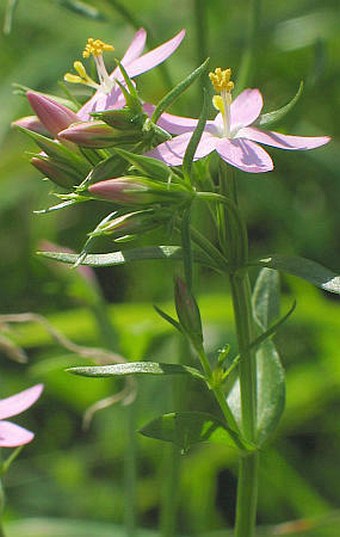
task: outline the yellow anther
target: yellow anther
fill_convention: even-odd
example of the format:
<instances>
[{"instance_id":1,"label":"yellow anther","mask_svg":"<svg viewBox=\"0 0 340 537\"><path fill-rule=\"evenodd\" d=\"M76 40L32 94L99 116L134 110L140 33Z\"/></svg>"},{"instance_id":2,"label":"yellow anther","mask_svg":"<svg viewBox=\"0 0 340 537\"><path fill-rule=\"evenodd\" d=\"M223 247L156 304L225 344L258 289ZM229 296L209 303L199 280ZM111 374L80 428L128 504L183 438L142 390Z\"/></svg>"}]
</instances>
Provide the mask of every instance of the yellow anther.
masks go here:
<instances>
[{"instance_id":1,"label":"yellow anther","mask_svg":"<svg viewBox=\"0 0 340 537\"><path fill-rule=\"evenodd\" d=\"M87 73L85 68L81 61L75 61L73 65L75 71L79 74L75 75L71 73L66 73L64 76L64 80L70 83L78 83L86 85L95 88L96 90L99 86Z\"/></svg>"},{"instance_id":2,"label":"yellow anther","mask_svg":"<svg viewBox=\"0 0 340 537\"><path fill-rule=\"evenodd\" d=\"M114 47L113 46L106 43L105 43L99 39L88 38L87 43L84 50L82 54L84 58L89 58L91 54L95 57L99 56L105 51L113 51Z\"/></svg>"},{"instance_id":3,"label":"yellow anther","mask_svg":"<svg viewBox=\"0 0 340 537\"><path fill-rule=\"evenodd\" d=\"M230 68L223 70L220 68L216 68L214 72L209 73L209 77L216 92L220 93L223 91L230 93L234 87L234 83L230 80L231 76L231 70Z\"/></svg>"},{"instance_id":4,"label":"yellow anther","mask_svg":"<svg viewBox=\"0 0 340 537\"><path fill-rule=\"evenodd\" d=\"M81 61L75 61L73 65L74 68L81 78L86 79L88 76L85 68Z\"/></svg>"}]
</instances>

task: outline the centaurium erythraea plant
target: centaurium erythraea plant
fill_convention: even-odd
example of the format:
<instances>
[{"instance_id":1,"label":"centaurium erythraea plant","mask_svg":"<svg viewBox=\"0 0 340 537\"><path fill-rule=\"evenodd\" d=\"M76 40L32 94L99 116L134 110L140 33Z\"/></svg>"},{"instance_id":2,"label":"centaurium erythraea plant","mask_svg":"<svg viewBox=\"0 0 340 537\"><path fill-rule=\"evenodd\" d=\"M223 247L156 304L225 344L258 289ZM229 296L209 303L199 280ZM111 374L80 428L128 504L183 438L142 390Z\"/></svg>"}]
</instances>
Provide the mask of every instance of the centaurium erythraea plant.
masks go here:
<instances>
[{"instance_id":1,"label":"centaurium erythraea plant","mask_svg":"<svg viewBox=\"0 0 340 537\"><path fill-rule=\"evenodd\" d=\"M259 117L263 106L263 99L261 93L258 89L246 89L232 101L232 92L234 85L231 79L231 69L224 70L218 68L209 75L212 83L217 94L213 98L214 107L219 111L214 120L207 121L193 160L201 159L214 151L227 163L246 172L255 173L267 172L273 170L273 163L271 157L258 143L286 150L310 150L326 144L331 139L327 136L317 137L308 137L287 135L272 131L263 131L256 127L256 121ZM178 166L182 164L185 153L193 132L197 126L198 120L192 118L176 116L171 114L163 114L157 123L169 132L177 136L161 144L150 151L148 155L161 160L171 166Z\"/></svg>"},{"instance_id":2,"label":"centaurium erythraea plant","mask_svg":"<svg viewBox=\"0 0 340 537\"><path fill-rule=\"evenodd\" d=\"M32 441L35 434L22 427L5 420L23 412L32 406L39 398L43 390L43 384L39 384L34 386L7 398L0 400L0 447L17 447L22 446Z\"/></svg>"}]
</instances>

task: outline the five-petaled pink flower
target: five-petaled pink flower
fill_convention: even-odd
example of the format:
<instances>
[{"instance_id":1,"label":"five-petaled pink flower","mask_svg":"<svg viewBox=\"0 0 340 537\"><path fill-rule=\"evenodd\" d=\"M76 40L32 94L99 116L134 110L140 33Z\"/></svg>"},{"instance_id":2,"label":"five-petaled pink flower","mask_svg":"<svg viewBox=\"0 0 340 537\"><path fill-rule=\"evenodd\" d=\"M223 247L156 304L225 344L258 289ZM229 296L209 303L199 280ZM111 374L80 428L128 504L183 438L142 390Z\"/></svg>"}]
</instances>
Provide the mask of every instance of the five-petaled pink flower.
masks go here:
<instances>
[{"instance_id":1,"label":"five-petaled pink flower","mask_svg":"<svg viewBox=\"0 0 340 537\"><path fill-rule=\"evenodd\" d=\"M125 103L124 97L117 81L124 84L124 79L119 67L116 67L111 74L107 74L102 54L106 50L114 50L111 46L106 44L101 41L90 38L83 53L84 58L92 54L94 58L100 83L99 84L90 78L86 72L85 68L81 62L75 62L74 67L78 74L74 75L69 73L65 74L65 80L71 82L82 83L96 89L96 93L85 104L77 113L80 120L86 121L90 119L90 113L98 111L103 111L111 109L119 109L123 107ZM185 30L182 30L171 39L154 49L144 54L142 54L146 42L147 32L142 28L137 31L121 61L122 65L131 79L157 66L167 59L178 47L181 43L185 35Z\"/></svg>"},{"instance_id":2,"label":"five-petaled pink flower","mask_svg":"<svg viewBox=\"0 0 340 537\"><path fill-rule=\"evenodd\" d=\"M10 422L3 420L19 414L33 405L40 396L43 390L43 384L38 384L17 394L4 399L0 400L0 447L16 447L24 445L32 441L34 437L34 434L24 428Z\"/></svg>"},{"instance_id":3,"label":"five-petaled pink flower","mask_svg":"<svg viewBox=\"0 0 340 537\"><path fill-rule=\"evenodd\" d=\"M324 145L331 139L327 136L317 137L307 137L287 135L272 131L265 132L252 125L259 118L263 105L263 99L259 89L246 89L232 101L231 94L233 84L230 80L230 69L222 71L218 68L215 72L210 74L210 78L216 77L218 79L214 88L222 94L216 95L213 102L216 108L220 110L215 119L207 121L203 134L195 154L194 160L202 158L214 151L227 163L244 171L252 173L267 172L273 170L273 163L271 157L258 143L288 150L308 150ZM179 135L174 138L161 144L149 152L148 155L161 160L171 166L177 166L182 164L185 152L193 132L197 125L198 120L164 113L159 120L158 124L172 134ZM224 79L222 80L215 74L224 75Z\"/></svg>"}]
</instances>

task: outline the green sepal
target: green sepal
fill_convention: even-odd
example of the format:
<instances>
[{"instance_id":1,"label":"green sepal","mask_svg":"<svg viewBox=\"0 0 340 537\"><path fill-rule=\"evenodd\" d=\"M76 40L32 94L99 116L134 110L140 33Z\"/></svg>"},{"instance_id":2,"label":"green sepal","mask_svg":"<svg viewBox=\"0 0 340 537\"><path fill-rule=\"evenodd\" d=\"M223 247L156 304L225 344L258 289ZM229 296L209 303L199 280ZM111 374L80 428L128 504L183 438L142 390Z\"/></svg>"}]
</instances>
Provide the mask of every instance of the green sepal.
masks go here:
<instances>
[{"instance_id":1,"label":"green sepal","mask_svg":"<svg viewBox=\"0 0 340 537\"><path fill-rule=\"evenodd\" d=\"M125 108L114 110L110 110L99 112L90 113L92 118L104 121L105 123L114 128L119 130L128 131L132 129L134 131L137 129L142 129L145 121L148 117L146 113L142 112L140 114L136 114L135 111L130 110L128 107L123 107Z\"/></svg>"},{"instance_id":2,"label":"green sepal","mask_svg":"<svg viewBox=\"0 0 340 537\"><path fill-rule=\"evenodd\" d=\"M191 169L195 154L203 133L207 119L207 110L208 112L206 91L204 88L203 107L199 118L198 123L191 137L188 145L186 149L183 161L183 172L185 177L191 182L190 175Z\"/></svg>"},{"instance_id":3,"label":"green sepal","mask_svg":"<svg viewBox=\"0 0 340 537\"><path fill-rule=\"evenodd\" d=\"M98 163L90 172L85 179L79 186L76 191L80 192L87 189L89 185L97 182L121 176L127 172L127 168L126 163L119 155L114 154Z\"/></svg>"},{"instance_id":4,"label":"green sepal","mask_svg":"<svg viewBox=\"0 0 340 537\"><path fill-rule=\"evenodd\" d=\"M158 179L162 181L168 182L173 172L166 164L159 160L149 157L143 155L135 154L120 148L115 148L115 152L123 158L141 173L153 179Z\"/></svg>"},{"instance_id":5,"label":"green sepal","mask_svg":"<svg viewBox=\"0 0 340 537\"><path fill-rule=\"evenodd\" d=\"M209 61L209 57L195 70L182 81L172 89L169 93L165 95L157 105L152 115L151 121L156 124L158 120L164 111L170 107L180 96L184 92L201 76L206 72Z\"/></svg>"},{"instance_id":6,"label":"green sepal","mask_svg":"<svg viewBox=\"0 0 340 537\"><path fill-rule=\"evenodd\" d=\"M302 94L304 85L302 80L301 81L297 92L293 98L284 106L274 111L260 115L259 119L255 123L258 127L267 126L280 120L288 114L298 101Z\"/></svg>"},{"instance_id":7,"label":"green sepal","mask_svg":"<svg viewBox=\"0 0 340 537\"><path fill-rule=\"evenodd\" d=\"M340 276L316 262L299 256L288 256L275 254L264 258L253 261L249 265L261 266L270 268L285 272L294 276L299 277L320 288L331 293L340 294Z\"/></svg>"},{"instance_id":8,"label":"green sepal","mask_svg":"<svg viewBox=\"0 0 340 537\"><path fill-rule=\"evenodd\" d=\"M184 411L165 414L151 421L138 432L144 435L156 439L175 444L185 453L195 444L208 441L216 443L221 443L239 449L241 445L243 451L253 451L254 447L248 443L247 444L230 428L225 423L209 413Z\"/></svg>"},{"instance_id":9,"label":"green sepal","mask_svg":"<svg viewBox=\"0 0 340 537\"><path fill-rule=\"evenodd\" d=\"M175 320L175 319L165 312L158 307L159 306L154 305L154 308L155 310L160 316L162 318L170 324L177 330L181 333L183 333L183 331L179 322Z\"/></svg>"},{"instance_id":10,"label":"green sepal","mask_svg":"<svg viewBox=\"0 0 340 537\"><path fill-rule=\"evenodd\" d=\"M142 103L139 97L135 86L128 74L123 65L120 61L116 59L116 63L122 74L126 84L126 88L118 79L116 81L120 88L125 98L127 107L131 110L132 113L137 114L141 114L143 111Z\"/></svg>"},{"instance_id":11,"label":"green sepal","mask_svg":"<svg viewBox=\"0 0 340 537\"><path fill-rule=\"evenodd\" d=\"M155 375L159 376L178 375L188 375L200 380L206 381L204 377L196 368L177 364L167 363L161 363L144 361L142 362L130 362L111 365L99 366L83 366L67 368L66 371L73 374L81 376L102 378L107 377L112 377L132 375Z\"/></svg>"},{"instance_id":12,"label":"green sepal","mask_svg":"<svg viewBox=\"0 0 340 537\"><path fill-rule=\"evenodd\" d=\"M35 141L42 151L43 151L52 159L69 166L75 170L79 170L79 173L86 175L90 169L90 165L85 159L73 152L64 145L57 141L22 127L16 125L15 127Z\"/></svg>"}]
</instances>

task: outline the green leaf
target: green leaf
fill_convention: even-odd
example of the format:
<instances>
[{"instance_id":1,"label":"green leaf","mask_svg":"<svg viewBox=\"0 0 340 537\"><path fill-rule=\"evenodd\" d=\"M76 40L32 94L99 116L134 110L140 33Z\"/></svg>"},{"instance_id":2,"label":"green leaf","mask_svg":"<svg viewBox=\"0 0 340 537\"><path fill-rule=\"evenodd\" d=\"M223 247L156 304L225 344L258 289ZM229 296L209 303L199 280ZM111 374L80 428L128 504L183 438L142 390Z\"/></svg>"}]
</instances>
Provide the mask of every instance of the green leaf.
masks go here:
<instances>
[{"instance_id":1,"label":"green leaf","mask_svg":"<svg viewBox=\"0 0 340 537\"><path fill-rule=\"evenodd\" d=\"M15 10L18 4L18 0L7 0L7 5L6 5L3 29L4 34L6 35L10 34L12 28L12 24Z\"/></svg>"},{"instance_id":2,"label":"green leaf","mask_svg":"<svg viewBox=\"0 0 340 537\"><path fill-rule=\"evenodd\" d=\"M159 259L182 260L182 249L177 246L155 246L153 247L138 248L102 254L89 254L84 257L81 264L94 267L121 265L133 261ZM58 252L37 252L37 254L58 261L70 264L74 264L78 260L78 255L74 254ZM216 268L204 254L195 253L194 258L195 261L211 268Z\"/></svg>"},{"instance_id":3,"label":"green leaf","mask_svg":"<svg viewBox=\"0 0 340 537\"><path fill-rule=\"evenodd\" d=\"M255 285L252 299L253 307L253 311L255 319L261 328L265 330L278 318L280 311L280 296L279 275L277 271L267 268L263 268L260 272Z\"/></svg>"},{"instance_id":4,"label":"green leaf","mask_svg":"<svg viewBox=\"0 0 340 537\"><path fill-rule=\"evenodd\" d=\"M281 364L279 355L272 340L266 339L260 346L256 352L257 372L257 440L261 445L276 427L280 419L284 409L285 397L285 378L284 371ZM260 272L255 285L252 299L254 315L257 322L262 330L268 330L273 323L279 316L280 304L280 286L279 275L277 271L267 268L263 268Z\"/></svg>"},{"instance_id":5,"label":"green leaf","mask_svg":"<svg viewBox=\"0 0 340 537\"><path fill-rule=\"evenodd\" d=\"M209 61L209 58L203 63L187 77L177 85L167 94L163 97L156 107L154 111L151 119L153 123L157 123L158 120L164 111L171 106L180 95L185 91L205 72L206 72Z\"/></svg>"},{"instance_id":6,"label":"green leaf","mask_svg":"<svg viewBox=\"0 0 340 537\"><path fill-rule=\"evenodd\" d=\"M93 19L99 21L106 21L107 17L95 7L86 3L81 0L56 0L61 6L82 16L88 18Z\"/></svg>"},{"instance_id":7,"label":"green leaf","mask_svg":"<svg viewBox=\"0 0 340 537\"><path fill-rule=\"evenodd\" d=\"M6 534L9 537L59 537L63 536L68 537L113 537L126 537L126 528L122 526L88 520L84 521L69 519L36 518L32 518L9 521L6 525ZM138 529L138 535L141 537L158 537L158 532L150 530Z\"/></svg>"},{"instance_id":8,"label":"green leaf","mask_svg":"<svg viewBox=\"0 0 340 537\"><path fill-rule=\"evenodd\" d=\"M207 119L207 95L204 89L204 95L202 111L201 112L198 123L191 137L188 145L186 149L183 161L183 171L184 175L190 179L190 174L193 161L197 148L202 136L205 126Z\"/></svg>"},{"instance_id":9,"label":"green leaf","mask_svg":"<svg viewBox=\"0 0 340 537\"><path fill-rule=\"evenodd\" d=\"M173 443L186 453L193 444L209 441L219 443L238 448L239 446L234 439L235 433L222 422L210 414L201 412L188 412L178 412L166 414L153 420L140 430L139 432L146 436L164 441Z\"/></svg>"},{"instance_id":10,"label":"green leaf","mask_svg":"<svg viewBox=\"0 0 340 537\"><path fill-rule=\"evenodd\" d=\"M205 380L203 375L198 370L194 368L177 364L149 362L132 362L101 366L81 366L68 368L66 371L76 375L100 378L133 375L189 375L201 380Z\"/></svg>"},{"instance_id":11,"label":"green leaf","mask_svg":"<svg viewBox=\"0 0 340 537\"><path fill-rule=\"evenodd\" d=\"M280 120L293 108L300 98L302 94L303 90L303 85L304 87L303 81L301 81L297 92L290 102L281 108L271 112L263 114L260 116L256 123L257 126L267 126Z\"/></svg>"},{"instance_id":12,"label":"green leaf","mask_svg":"<svg viewBox=\"0 0 340 537\"><path fill-rule=\"evenodd\" d=\"M283 412L285 404L285 374L280 359L279 355L272 341L266 340L256 353L257 369L257 388L258 392L257 401L257 442L261 445L275 429L279 422Z\"/></svg>"},{"instance_id":13,"label":"green leaf","mask_svg":"<svg viewBox=\"0 0 340 537\"><path fill-rule=\"evenodd\" d=\"M255 261L250 263L250 265L255 265L279 270L301 278L326 291L331 292L336 294L340 294L340 276L316 262L299 256L288 256L275 254Z\"/></svg>"}]
</instances>

